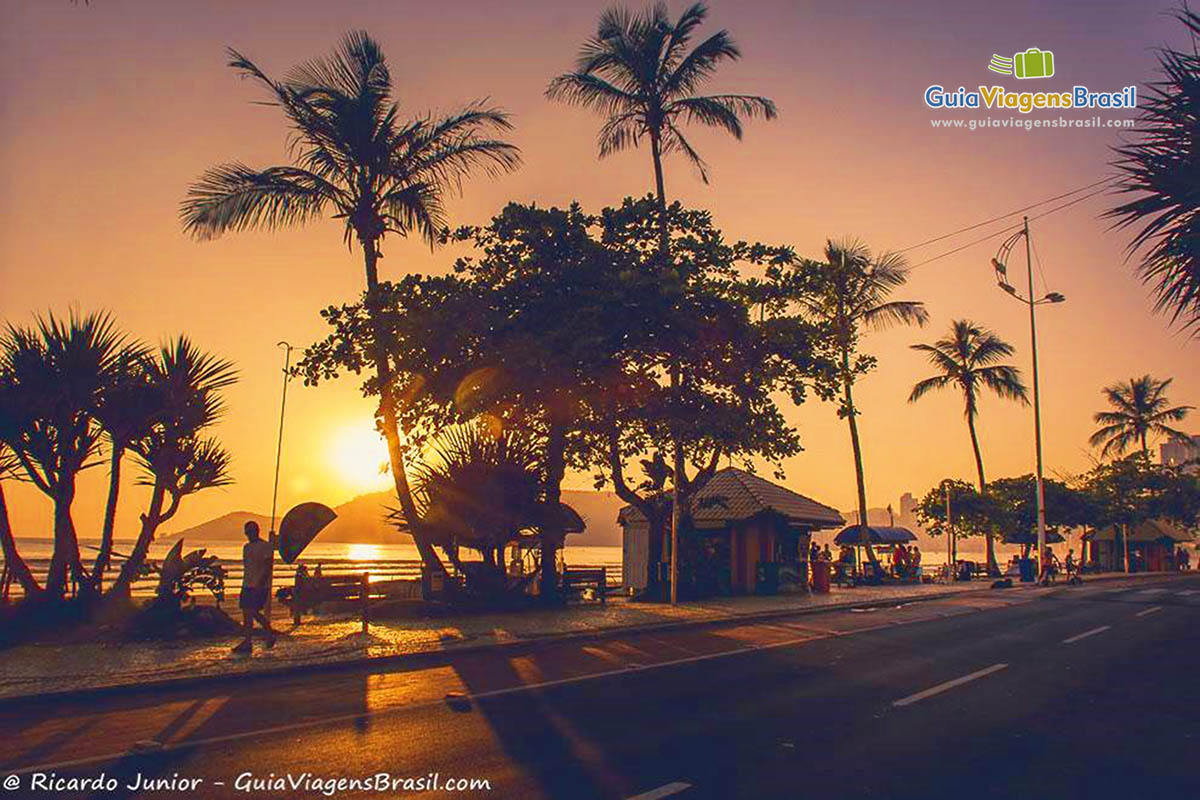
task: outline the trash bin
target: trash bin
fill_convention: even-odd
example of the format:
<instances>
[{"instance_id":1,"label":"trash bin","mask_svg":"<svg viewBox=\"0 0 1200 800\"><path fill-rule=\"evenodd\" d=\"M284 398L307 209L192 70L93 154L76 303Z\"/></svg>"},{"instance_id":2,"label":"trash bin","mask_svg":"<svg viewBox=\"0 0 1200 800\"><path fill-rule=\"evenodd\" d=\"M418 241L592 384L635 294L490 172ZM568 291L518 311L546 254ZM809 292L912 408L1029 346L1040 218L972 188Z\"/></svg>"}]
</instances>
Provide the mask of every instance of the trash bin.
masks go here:
<instances>
[{"instance_id":1,"label":"trash bin","mask_svg":"<svg viewBox=\"0 0 1200 800\"><path fill-rule=\"evenodd\" d=\"M1019 560L1019 570L1021 582L1034 582L1036 579L1036 571L1034 558L1023 558Z\"/></svg>"},{"instance_id":2,"label":"trash bin","mask_svg":"<svg viewBox=\"0 0 1200 800\"><path fill-rule=\"evenodd\" d=\"M830 589L830 582L831 562L822 560L812 563L813 575L813 593L829 593Z\"/></svg>"},{"instance_id":3,"label":"trash bin","mask_svg":"<svg viewBox=\"0 0 1200 800\"><path fill-rule=\"evenodd\" d=\"M779 564L775 562L758 562L756 573L756 594L761 595L774 595L778 593L779 581Z\"/></svg>"}]
</instances>

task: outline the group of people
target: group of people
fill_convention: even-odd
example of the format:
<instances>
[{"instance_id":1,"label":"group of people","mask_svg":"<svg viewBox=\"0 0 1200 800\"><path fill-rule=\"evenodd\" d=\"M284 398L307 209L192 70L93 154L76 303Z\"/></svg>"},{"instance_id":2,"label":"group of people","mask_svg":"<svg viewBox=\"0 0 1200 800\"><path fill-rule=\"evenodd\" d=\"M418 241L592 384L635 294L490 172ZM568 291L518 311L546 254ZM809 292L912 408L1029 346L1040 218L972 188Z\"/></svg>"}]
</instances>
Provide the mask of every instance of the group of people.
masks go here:
<instances>
[{"instance_id":1,"label":"group of people","mask_svg":"<svg viewBox=\"0 0 1200 800\"><path fill-rule=\"evenodd\" d=\"M892 569L896 578L907 581L919 579L921 572L921 561L922 557L920 549L914 545L897 544L893 547L892 556Z\"/></svg>"},{"instance_id":2,"label":"group of people","mask_svg":"<svg viewBox=\"0 0 1200 800\"><path fill-rule=\"evenodd\" d=\"M896 544L892 550L891 574L897 579L906 581L917 580L921 574L921 550L914 545ZM840 574L855 575L858 560L856 548L849 545L842 545L835 563L829 544L822 547L813 541L809 553L810 563L823 562L832 562Z\"/></svg>"}]
</instances>

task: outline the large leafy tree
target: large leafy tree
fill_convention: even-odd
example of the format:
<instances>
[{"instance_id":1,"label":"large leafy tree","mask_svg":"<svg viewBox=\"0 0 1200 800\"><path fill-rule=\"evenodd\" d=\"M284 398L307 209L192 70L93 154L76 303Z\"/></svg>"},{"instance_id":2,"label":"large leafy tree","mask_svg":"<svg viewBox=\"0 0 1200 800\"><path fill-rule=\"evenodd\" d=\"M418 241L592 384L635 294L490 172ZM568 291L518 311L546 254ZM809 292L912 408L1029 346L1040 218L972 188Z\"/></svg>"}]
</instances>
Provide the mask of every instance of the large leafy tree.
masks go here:
<instances>
[{"instance_id":1,"label":"large leafy tree","mask_svg":"<svg viewBox=\"0 0 1200 800\"><path fill-rule=\"evenodd\" d=\"M1159 54L1161 80L1150 84L1138 120L1135 142L1116 148L1118 169L1122 172L1119 190L1137 196L1107 212L1122 227L1135 227L1137 231L1129 247L1130 255L1142 251L1138 270L1144 282L1152 285L1157 298L1156 307L1194 336L1200 335L1200 178L1200 57L1196 43L1200 32L1200 16L1185 7L1176 12L1192 43L1184 51L1165 47Z\"/></svg>"},{"instance_id":2,"label":"large leafy tree","mask_svg":"<svg viewBox=\"0 0 1200 800\"><path fill-rule=\"evenodd\" d=\"M976 429L979 394L986 389L1003 398L1027 403L1027 392L1016 367L996 362L1013 355L1014 348L991 331L967 320L957 320L952 323L950 333L932 344L913 344L911 348L925 354L938 373L915 384L908 399L912 404L931 391L948 387L957 388L962 394L965 414L977 470L979 493L984 494L987 490L983 461ZM997 568L993 533L988 532L986 545L988 569L994 572Z\"/></svg>"},{"instance_id":3,"label":"large leafy tree","mask_svg":"<svg viewBox=\"0 0 1200 800\"><path fill-rule=\"evenodd\" d=\"M385 348L401 382L419 388L402 419L418 445L438 441L441 428L478 418L503 431L515 431L538 445L543 473L543 497L548 509L557 509L566 468L578 460L583 409L605 389L631 332L637 333L641 298L626 287L629 274L599 242L599 221L574 206L562 209L510 204L486 226L461 228L447 238L472 245L471 253L457 260L452 277L407 278L398 290L389 291L380 312ZM343 370L358 370L371 346L365 311L361 305L325 312L335 332L308 350L299 367L311 383ZM562 516L547 512L540 524L543 598L557 596L555 553L563 544ZM368 382L363 390L377 392L377 384Z\"/></svg>"},{"instance_id":4,"label":"large leafy tree","mask_svg":"<svg viewBox=\"0 0 1200 800\"><path fill-rule=\"evenodd\" d=\"M343 221L346 241L362 249L369 325L382 325L378 318L385 299L377 268L385 236L417 234L432 244L445 223L445 196L478 170L493 175L513 169L519 164L518 148L498 137L512 127L504 111L477 103L445 117L428 116L405 120L394 98L391 74L380 45L364 32L348 33L331 55L299 64L281 80L272 79L251 60L231 49L230 66L263 87L272 104L281 109L291 130L291 164L257 169L235 161L208 170L191 188L180 209L185 230L203 239L234 230L290 227L327 214ZM381 336L375 335L376 348L369 356L380 399L377 421L386 441L398 500L426 565L441 570L441 564L421 527L405 469L404 439L398 423L408 387L398 387Z\"/></svg>"},{"instance_id":5,"label":"large leafy tree","mask_svg":"<svg viewBox=\"0 0 1200 800\"><path fill-rule=\"evenodd\" d=\"M102 433L95 417L99 399L122 350L124 338L109 315L101 313L82 315L72 311L65 319L51 314L37 318L32 326L9 326L0 340L0 373L7 402L21 411L10 417L2 432L7 446L24 479L52 500L54 512L54 548L47 575L45 597L59 599L67 593L69 579L84 592L91 588L90 578L81 561L72 511L78 474L91 465L99 451Z\"/></svg>"},{"instance_id":6,"label":"large leafy tree","mask_svg":"<svg viewBox=\"0 0 1200 800\"><path fill-rule=\"evenodd\" d=\"M1143 452L1136 452L1131 455L1098 465L1083 478L1081 487L1088 504L1089 523L1095 527L1116 526L1121 538L1116 543L1126 558L1129 528L1149 519L1165 518L1188 528L1194 527L1200 519L1200 478L1185 466L1173 467L1153 464ZM1126 570L1130 566L1125 558Z\"/></svg>"},{"instance_id":7,"label":"large leafy tree","mask_svg":"<svg viewBox=\"0 0 1200 800\"><path fill-rule=\"evenodd\" d=\"M777 463L801 450L797 432L785 421L777 403L777 393L792 388L789 379L812 352L813 326L754 308L752 286L742 273L749 271L781 272L796 260L790 248L726 241L707 213L671 204L666 221L670 239L665 266L654 241L660 226L655 200L650 196L604 212L605 245L620 254L620 263L633 262L642 282L641 335L634 331L616 388L603 395L591 433L595 436L590 462L602 483L611 481L620 497L635 507L650 522L652 552L667 552L652 537L663 517L663 493L669 494L678 558L685 555L685 542L677 534L689 529L694 495L707 483L723 459L735 460L752 469L754 459ZM625 463L649 452L654 455L642 465L646 480L639 486L631 485ZM676 456L669 465L661 454L670 452Z\"/></svg>"},{"instance_id":8,"label":"large leafy tree","mask_svg":"<svg viewBox=\"0 0 1200 800\"><path fill-rule=\"evenodd\" d=\"M707 16L707 8L702 2L690 6L673 22L664 3L659 2L638 14L617 6L603 12L595 34L579 50L576 68L553 79L547 89L547 97L594 109L606 118L598 136L600 158L648 142L654 171L654 194L658 208L659 255L666 263L670 241L663 158L673 152L682 152L708 182L706 165L681 131L688 122L722 129L741 139L744 119L760 116L771 119L777 115L773 102L761 96L737 94L699 94L700 88L714 77L721 65L741 57L728 31L720 30L691 47L692 40ZM670 447L674 474L683 475L685 456L682 433L674 430ZM671 537L678 538L679 513L685 507L675 486ZM678 364L671 366L667 380L677 393L685 379Z\"/></svg>"},{"instance_id":9,"label":"large leafy tree","mask_svg":"<svg viewBox=\"0 0 1200 800\"><path fill-rule=\"evenodd\" d=\"M906 284L908 271L902 255L888 253L875 256L863 241L848 239L837 242L827 241L823 262L806 262L802 267L810 276L812 290L798 298L809 314L828 327L836 352L836 368L819 375L825 384L819 390L825 398L839 397L838 415L847 420L855 465L859 523L865 529L867 525L867 504L862 447L857 422L858 411L853 398L853 388L857 380L875 367L875 358L858 351L863 332L886 329L898 325L924 325L929 316L922 302L892 299L892 293ZM866 548L869 559L875 562L874 554L869 544Z\"/></svg>"},{"instance_id":10,"label":"large leafy tree","mask_svg":"<svg viewBox=\"0 0 1200 800\"><path fill-rule=\"evenodd\" d=\"M1172 406L1165 394L1173 379L1158 380L1148 374L1106 387L1102 393L1111 406L1110 410L1097 412L1093 418L1100 427L1089 437L1089 445L1101 448L1101 458L1123 455L1133 447L1137 447L1145 458L1149 458L1149 440L1152 435L1190 442L1190 436L1169 424L1183 421L1193 406Z\"/></svg>"}]
</instances>

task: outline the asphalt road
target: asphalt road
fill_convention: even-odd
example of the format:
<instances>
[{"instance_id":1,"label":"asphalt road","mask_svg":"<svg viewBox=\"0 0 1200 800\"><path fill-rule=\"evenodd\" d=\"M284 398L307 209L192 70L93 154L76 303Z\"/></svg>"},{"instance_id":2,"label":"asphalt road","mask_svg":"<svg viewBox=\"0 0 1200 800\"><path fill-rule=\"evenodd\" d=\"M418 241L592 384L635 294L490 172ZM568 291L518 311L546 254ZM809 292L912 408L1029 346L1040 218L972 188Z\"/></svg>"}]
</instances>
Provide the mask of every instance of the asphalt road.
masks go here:
<instances>
[{"instance_id":1,"label":"asphalt road","mask_svg":"<svg viewBox=\"0 0 1200 800\"><path fill-rule=\"evenodd\" d=\"M414 797L402 779L485 779L491 789L455 792L475 797L520 798L878 797L1179 798L1195 796L1200 770L1192 760L1200 737L1200 687L1195 674L1200 652L1200 576L1123 584L1097 583L1039 594L997 591L873 610L849 611L528 648L521 652L467 654L442 664L404 669L361 669L70 701L0 706L0 797ZM327 783L381 774L400 781L386 788ZM117 788L73 790L69 780L102 776ZM143 780L175 781L175 790L140 791L127 786Z\"/></svg>"}]
</instances>

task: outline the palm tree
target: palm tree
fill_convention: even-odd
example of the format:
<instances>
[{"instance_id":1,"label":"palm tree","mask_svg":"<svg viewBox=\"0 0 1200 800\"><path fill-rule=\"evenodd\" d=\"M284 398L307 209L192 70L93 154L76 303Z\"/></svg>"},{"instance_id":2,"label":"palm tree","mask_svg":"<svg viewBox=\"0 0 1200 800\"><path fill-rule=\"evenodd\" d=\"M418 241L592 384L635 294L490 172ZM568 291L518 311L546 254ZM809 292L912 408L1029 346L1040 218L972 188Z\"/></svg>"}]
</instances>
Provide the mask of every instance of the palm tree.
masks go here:
<instances>
[{"instance_id":1,"label":"palm tree","mask_svg":"<svg viewBox=\"0 0 1200 800\"><path fill-rule=\"evenodd\" d=\"M544 489L545 458L535 437L508 426L496 433L478 420L441 431L426 456L413 466L413 490L422 507L424 524L458 569L470 578L484 577L484 584L498 580L501 587L505 573L503 547L543 521L547 512ZM460 545L480 551L490 579L458 559L457 551ZM401 516L392 514L400 530L409 530Z\"/></svg>"},{"instance_id":2,"label":"palm tree","mask_svg":"<svg viewBox=\"0 0 1200 800\"><path fill-rule=\"evenodd\" d=\"M330 57L311 60L294 68L281 82L272 79L246 57L231 49L229 66L260 84L283 112L292 131L292 164L256 170L236 161L210 169L190 189L180 211L185 229L198 238L213 238L229 230L274 229L298 225L328 212L344 222L346 242L356 241L362 249L366 279L366 308L378 320L380 243L389 232L403 237L414 231L432 245L445 224L444 197L471 173L480 169L493 175L514 169L520 163L517 147L494 137L512 127L505 112L477 103L441 119L430 116L404 121L392 94L392 79L380 45L364 32L348 33ZM381 341L372 355L380 394L379 412L399 502L414 531L414 540L427 566L441 570L441 564L423 532L407 478L397 418L393 369Z\"/></svg>"},{"instance_id":3,"label":"palm tree","mask_svg":"<svg viewBox=\"0 0 1200 800\"><path fill-rule=\"evenodd\" d=\"M594 109L607 117L599 133L599 153L601 158L649 140L665 252L666 248L666 200L662 158L673 152L682 152L708 182L707 166L684 136L680 125L692 122L723 129L740 140L743 134L743 118L776 118L776 105L765 97L737 94L699 95L696 90L714 76L721 63L737 60L741 54L727 31L718 31L689 50L691 39L709 12L703 2L692 5L672 23L664 3L656 3L640 15L619 7L609 8L601 16L596 34L581 47L575 70L553 78L546 91L548 98Z\"/></svg>"},{"instance_id":4,"label":"palm tree","mask_svg":"<svg viewBox=\"0 0 1200 800\"><path fill-rule=\"evenodd\" d=\"M206 435L207 431L222 415L224 408L220 393L236 381L236 373L230 363L199 350L185 337L181 336L159 349L156 357L147 364L148 384L160 403L151 430L140 439L127 444L145 474L139 483L152 487L148 510L141 517L141 529L131 555L124 563L109 592L112 597L126 597L131 584L139 575L158 528L175 515L184 497L208 488L226 485L231 482L228 474L229 456L214 440Z\"/></svg>"},{"instance_id":5,"label":"palm tree","mask_svg":"<svg viewBox=\"0 0 1200 800\"><path fill-rule=\"evenodd\" d=\"M669 253L669 229L662 156L681 151L698 170L703 181L708 183L707 165L684 136L680 125L692 122L723 129L740 140L743 134L743 118L776 118L776 105L765 97L737 94L700 95L696 93L724 62L737 60L741 54L727 31L719 30L689 50L689 43L709 12L703 3L692 4L672 23L665 4L659 1L639 15L617 6L602 13L596 34L580 48L575 70L555 77L545 91L548 98L594 109L606 117L599 134L599 154L601 158L640 144L644 138L649 141L655 180L661 256L665 263ZM672 564L677 563L679 516L682 512L681 485L686 480L684 446L677 431L671 430L673 467ZM675 390L683 379L677 366L669 368L670 387ZM674 602L677 581L671 580L671 595Z\"/></svg>"},{"instance_id":6,"label":"palm tree","mask_svg":"<svg viewBox=\"0 0 1200 800\"><path fill-rule=\"evenodd\" d=\"M56 599L66 595L68 576L85 592L92 584L82 564L71 512L78 474L87 467L98 450L101 434L94 416L100 393L110 379L110 374L125 340L108 314L94 313L82 316L73 311L65 320L52 314L36 318L33 326L9 326L0 341L0 371L5 377L5 393L26 412L4 436L23 477L54 502L54 546L45 586L47 598Z\"/></svg>"},{"instance_id":7,"label":"palm tree","mask_svg":"<svg viewBox=\"0 0 1200 800\"><path fill-rule=\"evenodd\" d=\"M1195 188L1200 182L1200 158L1194 145L1200 134L1200 52L1196 49L1200 32L1200 16L1185 7L1175 12L1190 34L1191 48L1182 51L1165 48L1158 55L1163 79L1150 85L1138 119L1140 141L1117 148L1117 167L1124 173L1118 185L1121 192L1140 195L1110 210L1107 215L1116 219L1118 227L1141 226L1128 247L1130 254L1147 246L1138 269L1144 282L1152 284L1157 297L1156 310L1169 312L1173 321L1200 337L1200 263L1195 242L1200 232L1200 205Z\"/></svg>"},{"instance_id":8,"label":"palm tree","mask_svg":"<svg viewBox=\"0 0 1200 800\"><path fill-rule=\"evenodd\" d=\"M856 474L859 524L868 557L875 564L875 557L866 533L868 518L862 450L856 417L860 413L854 403L852 389L857 376L870 368L873 362L855 355L862 331L886 329L894 325L924 325L929 316L922 302L890 300L891 293L906 283L908 270L905 260L899 254L887 253L875 257L862 241L848 239L840 242L826 241L824 264L807 264L820 273L813 292L801 300L811 315L830 326L836 349L836 381L842 397L838 413L848 420Z\"/></svg>"},{"instance_id":9,"label":"palm tree","mask_svg":"<svg viewBox=\"0 0 1200 800\"><path fill-rule=\"evenodd\" d=\"M1193 406L1169 406L1166 391L1173 379L1159 380L1147 375L1126 382L1113 384L1103 390L1103 394L1114 410L1097 412L1093 419L1101 426L1089 439L1089 444L1094 447L1102 446L1101 457L1119 456L1136 444L1145 458L1149 458L1148 438L1152 434L1183 441L1191 441L1187 434L1168 425L1168 423L1183 421Z\"/></svg>"},{"instance_id":10,"label":"palm tree","mask_svg":"<svg viewBox=\"0 0 1200 800\"><path fill-rule=\"evenodd\" d=\"M101 390L95 416L109 442L109 486L101 534L101 542L91 574L94 589L98 592L102 590L104 577L110 563L118 502L123 458L131 445L148 437L162 413L162 393L154 382L149 349L140 344L133 344L126 347L118 356L108 383Z\"/></svg>"},{"instance_id":11,"label":"palm tree","mask_svg":"<svg viewBox=\"0 0 1200 800\"><path fill-rule=\"evenodd\" d=\"M986 388L1003 398L1028 403L1026 388L1016 367L996 362L1013 354L1014 348L991 331L967 320L955 320L949 334L932 344L913 344L912 349L925 353L939 374L919 381L912 389L908 401L914 403L930 391L954 385L962 391L964 408L977 470L980 495L986 494L985 473L976 428L979 392ZM989 529L986 534L987 565L991 575L998 572L995 554L994 530Z\"/></svg>"}]
</instances>

